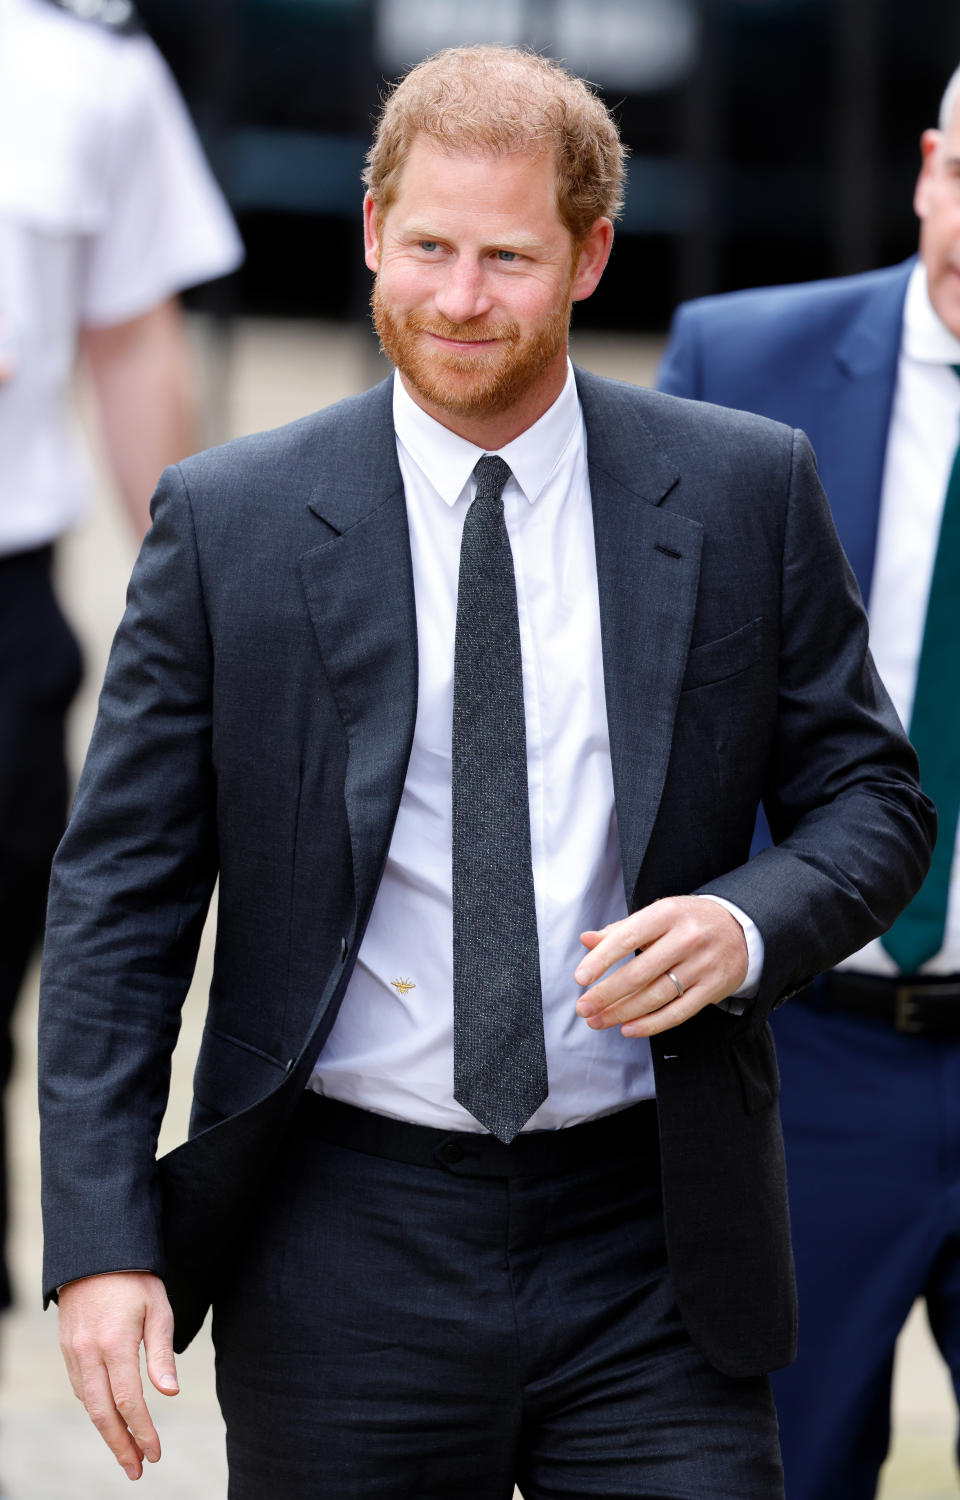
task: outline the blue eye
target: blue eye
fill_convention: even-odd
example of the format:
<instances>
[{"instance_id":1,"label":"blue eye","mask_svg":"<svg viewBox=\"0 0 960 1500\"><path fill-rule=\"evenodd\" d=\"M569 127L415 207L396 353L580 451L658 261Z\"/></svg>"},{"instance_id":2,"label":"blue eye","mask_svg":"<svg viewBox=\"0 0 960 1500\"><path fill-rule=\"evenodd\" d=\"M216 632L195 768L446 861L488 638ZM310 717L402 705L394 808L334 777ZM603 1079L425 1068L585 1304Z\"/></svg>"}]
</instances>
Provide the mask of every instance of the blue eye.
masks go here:
<instances>
[{"instance_id":1,"label":"blue eye","mask_svg":"<svg viewBox=\"0 0 960 1500\"><path fill-rule=\"evenodd\" d=\"M517 252L513 252L508 250L501 250L497 252L498 259L502 261L509 262L516 260L518 257Z\"/></svg>"},{"instance_id":2,"label":"blue eye","mask_svg":"<svg viewBox=\"0 0 960 1500\"><path fill-rule=\"evenodd\" d=\"M438 242L423 240L419 242L420 249L421 248L428 252L436 250L439 248Z\"/></svg>"}]
</instances>

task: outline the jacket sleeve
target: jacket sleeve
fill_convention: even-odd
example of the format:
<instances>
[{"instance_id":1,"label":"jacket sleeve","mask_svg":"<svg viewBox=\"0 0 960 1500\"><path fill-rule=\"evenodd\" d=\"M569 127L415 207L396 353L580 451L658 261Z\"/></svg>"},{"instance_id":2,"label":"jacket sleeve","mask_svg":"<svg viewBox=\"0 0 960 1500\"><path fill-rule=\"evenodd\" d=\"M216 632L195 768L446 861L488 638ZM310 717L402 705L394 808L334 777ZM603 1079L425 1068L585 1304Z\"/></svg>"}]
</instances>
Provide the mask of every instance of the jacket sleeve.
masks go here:
<instances>
[{"instance_id":1,"label":"jacket sleeve","mask_svg":"<svg viewBox=\"0 0 960 1500\"><path fill-rule=\"evenodd\" d=\"M131 578L125 614L114 641L92 739L67 833L56 856L52 877L41 983L40 1084L46 1299L65 1281L108 1270L138 1268L164 1274L155 1150L169 1086L170 1060L217 871L211 732L211 657L190 503L180 471L166 470L153 501L154 520Z\"/></svg>"},{"instance_id":2,"label":"jacket sleeve","mask_svg":"<svg viewBox=\"0 0 960 1500\"><path fill-rule=\"evenodd\" d=\"M783 546L777 714L763 801L775 845L702 889L732 900L754 919L765 941L764 970L754 1009L761 1015L888 928L919 887L927 870L936 832L936 812L919 787L917 760L877 673L868 648L868 628L855 579L838 540L808 441L798 430L794 436Z\"/></svg>"}]
</instances>

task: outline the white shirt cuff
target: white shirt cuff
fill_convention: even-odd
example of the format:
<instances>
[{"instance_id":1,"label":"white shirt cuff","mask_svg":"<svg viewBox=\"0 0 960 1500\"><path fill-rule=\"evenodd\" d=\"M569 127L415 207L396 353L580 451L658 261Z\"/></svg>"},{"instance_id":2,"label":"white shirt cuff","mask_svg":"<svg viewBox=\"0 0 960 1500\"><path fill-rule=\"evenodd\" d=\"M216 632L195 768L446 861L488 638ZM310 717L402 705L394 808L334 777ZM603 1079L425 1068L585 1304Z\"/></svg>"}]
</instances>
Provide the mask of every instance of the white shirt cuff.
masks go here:
<instances>
[{"instance_id":1,"label":"white shirt cuff","mask_svg":"<svg viewBox=\"0 0 960 1500\"><path fill-rule=\"evenodd\" d=\"M756 996L762 975L764 956L764 945L762 936L753 920L735 904L722 897L708 893L699 893L700 898L713 901L725 909L737 920L743 931L748 953L748 967L744 981L735 994L719 1002L720 1007L738 1015L743 1013L746 1008L746 1002Z\"/></svg>"}]
</instances>

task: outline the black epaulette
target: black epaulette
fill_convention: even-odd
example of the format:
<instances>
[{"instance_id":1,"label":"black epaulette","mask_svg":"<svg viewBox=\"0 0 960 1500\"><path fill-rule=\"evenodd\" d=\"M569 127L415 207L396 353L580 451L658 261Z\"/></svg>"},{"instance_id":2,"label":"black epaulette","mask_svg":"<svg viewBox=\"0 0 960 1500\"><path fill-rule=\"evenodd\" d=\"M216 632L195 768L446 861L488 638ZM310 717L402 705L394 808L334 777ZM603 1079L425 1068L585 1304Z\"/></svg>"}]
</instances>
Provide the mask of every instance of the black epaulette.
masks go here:
<instances>
[{"instance_id":1,"label":"black epaulette","mask_svg":"<svg viewBox=\"0 0 960 1500\"><path fill-rule=\"evenodd\" d=\"M78 19L94 22L118 35L133 35L142 33L144 29L133 0L47 0L48 3Z\"/></svg>"}]
</instances>

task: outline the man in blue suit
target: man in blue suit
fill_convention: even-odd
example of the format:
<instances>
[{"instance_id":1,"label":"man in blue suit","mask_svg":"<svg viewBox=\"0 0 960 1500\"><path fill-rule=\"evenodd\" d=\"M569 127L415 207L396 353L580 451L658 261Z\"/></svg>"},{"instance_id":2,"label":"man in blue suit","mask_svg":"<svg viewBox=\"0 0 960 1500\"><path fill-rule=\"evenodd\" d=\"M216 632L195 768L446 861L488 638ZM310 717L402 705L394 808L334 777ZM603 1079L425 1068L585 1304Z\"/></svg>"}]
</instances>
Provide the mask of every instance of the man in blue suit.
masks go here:
<instances>
[{"instance_id":1,"label":"man in blue suit","mask_svg":"<svg viewBox=\"0 0 960 1500\"><path fill-rule=\"evenodd\" d=\"M213 1302L219 1394L227 1425L231 1500L375 1500L578 1496L774 1500L783 1489L768 1370L793 1357L794 1306L770 1009L888 925L924 877L934 821L908 744L868 655L866 622L803 436L782 426L574 373L566 354L571 303L591 293L607 264L624 156L606 107L556 64L512 49L466 48L421 63L389 97L369 161L363 223L376 326L398 375L362 397L166 471L109 668L96 732L52 885L41 1021L47 1295L59 1295L63 1347L75 1389L131 1478L160 1452L138 1379L140 1342L156 1389L176 1390L174 1359ZM172 1044L206 906L219 872L218 946L188 1142L159 1164L154 1157ZM750 836L763 797L782 841L751 861Z\"/></svg>"},{"instance_id":2,"label":"man in blue suit","mask_svg":"<svg viewBox=\"0 0 960 1500\"><path fill-rule=\"evenodd\" d=\"M799 1359L775 1379L789 1500L864 1500L873 1495L889 1442L891 1377L895 1341L915 1298L925 1296L932 1330L960 1390L960 879L954 879L960 770L960 647L960 460L956 459L960 400L960 69L943 95L938 129L925 131L914 205L920 220L920 258L890 269L821 283L743 292L687 304L678 310L660 372L662 390L764 414L800 426L810 436L840 536L869 606L872 650L891 696L919 751L923 783L941 813L940 842L924 890L885 939L869 944L786 1009L776 1024L800 1308Z\"/></svg>"}]
</instances>

